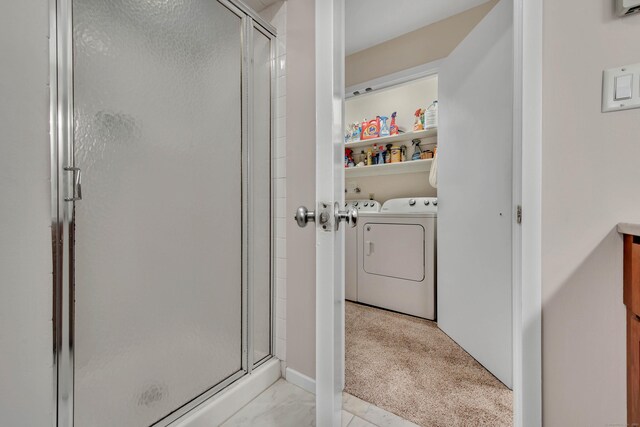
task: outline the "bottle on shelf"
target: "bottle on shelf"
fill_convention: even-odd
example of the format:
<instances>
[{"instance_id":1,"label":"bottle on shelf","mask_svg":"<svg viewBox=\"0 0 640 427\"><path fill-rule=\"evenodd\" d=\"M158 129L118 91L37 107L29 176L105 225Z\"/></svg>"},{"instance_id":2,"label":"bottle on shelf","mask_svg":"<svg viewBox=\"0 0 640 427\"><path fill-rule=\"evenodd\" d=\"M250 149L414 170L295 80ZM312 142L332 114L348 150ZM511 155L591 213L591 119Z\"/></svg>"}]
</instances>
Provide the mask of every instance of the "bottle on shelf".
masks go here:
<instances>
[{"instance_id":1,"label":"bottle on shelf","mask_svg":"<svg viewBox=\"0 0 640 427\"><path fill-rule=\"evenodd\" d=\"M396 117L397 113L395 112L394 111L392 115L391 115L390 134L391 135L398 135L399 131L399 129L396 123Z\"/></svg>"},{"instance_id":2,"label":"bottle on shelf","mask_svg":"<svg viewBox=\"0 0 640 427\"><path fill-rule=\"evenodd\" d=\"M420 108L416 110L414 114L415 118L413 130L415 131L419 131L424 130L424 128L422 118L424 113L423 112L424 110Z\"/></svg>"},{"instance_id":3,"label":"bottle on shelf","mask_svg":"<svg viewBox=\"0 0 640 427\"><path fill-rule=\"evenodd\" d=\"M415 148L414 147L414 152L411 158L411 160L420 160L421 158L422 150L420 146L421 140L419 139L412 139L412 144Z\"/></svg>"},{"instance_id":4,"label":"bottle on shelf","mask_svg":"<svg viewBox=\"0 0 640 427\"><path fill-rule=\"evenodd\" d=\"M390 130L387 122L388 118L389 117L383 116L379 116L380 122L380 127L379 136L382 137L386 137L390 135Z\"/></svg>"},{"instance_id":5,"label":"bottle on shelf","mask_svg":"<svg viewBox=\"0 0 640 427\"><path fill-rule=\"evenodd\" d=\"M365 161L365 166L369 166L373 164L372 163L373 152L371 148L369 148L367 152L366 158Z\"/></svg>"},{"instance_id":6,"label":"bottle on shelf","mask_svg":"<svg viewBox=\"0 0 640 427\"><path fill-rule=\"evenodd\" d=\"M438 102L436 99L427 109L425 115L425 124L424 129L432 129L437 127L438 123Z\"/></svg>"}]
</instances>

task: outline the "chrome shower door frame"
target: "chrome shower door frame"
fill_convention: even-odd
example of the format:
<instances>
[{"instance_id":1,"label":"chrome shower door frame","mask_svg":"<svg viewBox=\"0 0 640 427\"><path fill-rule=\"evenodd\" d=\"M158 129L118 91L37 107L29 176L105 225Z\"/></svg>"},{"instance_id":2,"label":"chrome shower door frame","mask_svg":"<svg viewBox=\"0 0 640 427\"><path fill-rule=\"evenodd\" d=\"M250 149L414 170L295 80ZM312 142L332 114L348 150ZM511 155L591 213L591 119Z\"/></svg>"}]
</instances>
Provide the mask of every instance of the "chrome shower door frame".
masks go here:
<instances>
[{"instance_id":1,"label":"chrome shower door frame","mask_svg":"<svg viewBox=\"0 0 640 427\"><path fill-rule=\"evenodd\" d=\"M68 199L74 192L74 175L70 169L75 166L74 156L73 55L73 27L72 12L73 0L49 0L49 111L51 187L51 226L53 269L52 275L53 295L53 374L52 397L56 409L51 425L61 427L72 427L74 423L74 240L75 227L74 218L75 200ZM272 178L270 184L270 267L270 355L258 361L253 362L252 323L252 288L248 278L248 268L250 261L247 250L250 236L248 224L249 194L250 189L248 185L253 137L250 131L251 114L249 106L253 99L250 77L252 73L251 40L254 31L259 31L271 40L271 106L275 95L273 77L275 73L275 29L239 0L210 0L219 2L242 19L242 101L242 243L242 369L173 411L154 425L167 425L204 402L272 357L275 345L274 235L273 231L274 207ZM271 107L270 161L270 175L273 179L273 155L275 118Z\"/></svg>"}]
</instances>

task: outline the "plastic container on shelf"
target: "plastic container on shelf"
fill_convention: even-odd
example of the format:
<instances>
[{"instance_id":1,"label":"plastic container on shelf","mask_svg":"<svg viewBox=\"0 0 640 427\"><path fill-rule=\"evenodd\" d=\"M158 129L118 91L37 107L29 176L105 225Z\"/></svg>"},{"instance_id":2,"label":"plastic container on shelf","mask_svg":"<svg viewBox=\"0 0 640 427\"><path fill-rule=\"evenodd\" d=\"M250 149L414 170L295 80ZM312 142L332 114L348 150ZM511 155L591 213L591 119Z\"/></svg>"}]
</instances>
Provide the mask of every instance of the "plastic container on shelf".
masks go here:
<instances>
[{"instance_id":1,"label":"plastic container on shelf","mask_svg":"<svg viewBox=\"0 0 640 427\"><path fill-rule=\"evenodd\" d=\"M436 100L426 109L425 116L425 129L430 129L437 128L438 124L438 101Z\"/></svg>"}]
</instances>

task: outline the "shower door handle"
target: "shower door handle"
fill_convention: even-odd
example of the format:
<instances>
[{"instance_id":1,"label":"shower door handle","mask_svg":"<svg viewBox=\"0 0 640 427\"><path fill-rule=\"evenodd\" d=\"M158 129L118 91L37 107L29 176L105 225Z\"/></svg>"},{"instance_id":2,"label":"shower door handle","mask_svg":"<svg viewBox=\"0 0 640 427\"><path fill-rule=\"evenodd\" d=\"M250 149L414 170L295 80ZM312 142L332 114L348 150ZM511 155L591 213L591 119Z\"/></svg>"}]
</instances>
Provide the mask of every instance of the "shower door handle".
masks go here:
<instances>
[{"instance_id":1,"label":"shower door handle","mask_svg":"<svg viewBox=\"0 0 640 427\"><path fill-rule=\"evenodd\" d=\"M64 167L64 171L72 172L74 177L73 194L71 198L65 198L65 201L73 202L77 201L82 200L82 189L81 185L82 181L82 176L81 169L77 167Z\"/></svg>"}]
</instances>

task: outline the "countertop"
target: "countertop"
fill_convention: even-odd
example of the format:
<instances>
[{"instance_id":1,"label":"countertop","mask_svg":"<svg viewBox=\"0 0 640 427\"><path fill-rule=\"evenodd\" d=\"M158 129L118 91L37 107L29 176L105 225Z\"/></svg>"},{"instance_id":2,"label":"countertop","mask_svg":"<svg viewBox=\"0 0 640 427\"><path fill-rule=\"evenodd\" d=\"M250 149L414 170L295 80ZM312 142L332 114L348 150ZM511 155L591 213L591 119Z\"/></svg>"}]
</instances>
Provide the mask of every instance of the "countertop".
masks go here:
<instances>
[{"instance_id":1,"label":"countertop","mask_svg":"<svg viewBox=\"0 0 640 427\"><path fill-rule=\"evenodd\" d=\"M617 231L622 234L632 235L636 236L640 236L640 224L638 223L619 223L617 226Z\"/></svg>"}]
</instances>

